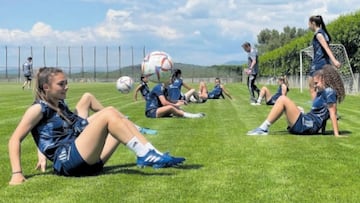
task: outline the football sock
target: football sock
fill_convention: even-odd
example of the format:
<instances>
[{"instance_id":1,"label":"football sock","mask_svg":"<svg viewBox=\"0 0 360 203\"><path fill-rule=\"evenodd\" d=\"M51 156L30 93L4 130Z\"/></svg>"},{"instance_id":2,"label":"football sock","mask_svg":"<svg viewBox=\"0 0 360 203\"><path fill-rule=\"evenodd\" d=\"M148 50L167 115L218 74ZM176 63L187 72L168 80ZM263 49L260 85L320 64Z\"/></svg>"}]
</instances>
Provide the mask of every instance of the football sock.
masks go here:
<instances>
[{"instance_id":1,"label":"football sock","mask_svg":"<svg viewBox=\"0 0 360 203\"><path fill-rule=\"evenodd\" d=\"M259 129L260 128L267 131L268 129L271 125L271 123L267 120L266 120L260 125Z\"/></svg>"},{"instance_id":2,"label":"football sock","mask_svg":"<svg viewBox=\"0 0 360 203\"><path fill-rule=\"evenodd\" d=\"M149 142L145 144L145 148L146 147L151 150L155 150L158 154L163 155L163 153L159 151Z\"/></svg>"},{"instance_id":3,"label":"football sock","mask_svg":"<svg viewBox=\"0 0 360 203\"><path fill-rule=\"evenodd\" d=\"M257 103L261 103L262 99L262 97L259 97L257 101Z\"/></svg>"},{"instance_id":4,"label":"football sock","mask_svg":"<svg viewBox=\"0 0 360 203\"><path fill-rule=\"evenodd\" d=\"M198 118L203 117L203 114L198 113L196 114L185 112L184 113L183 117L188 118Z\"/></svg>"},{"instance_id":5,"label":"football sock","mask_svg":"<svg viewBox=\"0 0 360 203\"><path fill-rule=\"evenodd\" d=\"M135 153L138 157L142 157L146 155L149 151L149 148L145 146L145 145L140 142L136 136L134 136L126 145L128 148L135 152Z\"/></svg>"}]
</instances>

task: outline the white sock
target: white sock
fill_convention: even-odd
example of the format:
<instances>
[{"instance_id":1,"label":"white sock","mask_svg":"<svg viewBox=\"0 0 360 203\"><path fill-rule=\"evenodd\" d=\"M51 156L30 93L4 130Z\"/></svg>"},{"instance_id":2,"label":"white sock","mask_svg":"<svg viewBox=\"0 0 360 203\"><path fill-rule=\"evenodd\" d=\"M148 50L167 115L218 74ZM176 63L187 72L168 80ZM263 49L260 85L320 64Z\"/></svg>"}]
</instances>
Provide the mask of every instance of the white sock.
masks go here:
<instances>
[{"instance_id":1,"label":"white sock","mask_svg":"<svg viewBox=\"0 0 360 203\"><path fill-rule=\"evenodd\" d=\"M149 148L144 145L140 142L136 136L134 136L126 145L128 148L135 152L136 156L141 157L145 156L149 151Z\"/></svg>"},{"instance_id":2,"label":"white sock","mask_svg":"<svg viewBox=\"0 0 360 203\"><path fill-rule=\"evenodd\" d=\"M259 97L257 101L257 103L261 103L262 99L262 97Z\"/></svg>"},{"instance_id":3,"label":"white sock","mask_svg":"<svg viewBox=\"0 0 360 203\"><path fill-rule=\"evenodd\" d=\"M159 151L149 142L145 144L146 147L151 150L155 150L158 154L163 155L163 153Z\"/></svg>"},{"instance_id":4,"label":"white sock","mask_svg":"<svg viewBox=\"0 0 360 203\"><path fill-rule=\"evenodd\" d=\"M188 118L198 118L203 117L203 114L199 113L196 114L185 112L184 113L183 117Z\"/></svg>"},{"instance_id":5,"label":"white sock","mask_svg":"<svg viewBox=\"0 0 360 203\"><path fill-rule=\"evenodd\" d=\"M260 125L259 129L260 128L264 130L265 130L266 132L271 125L271 123L267 120L266 120Z\"/></svg>"}]
</instances>

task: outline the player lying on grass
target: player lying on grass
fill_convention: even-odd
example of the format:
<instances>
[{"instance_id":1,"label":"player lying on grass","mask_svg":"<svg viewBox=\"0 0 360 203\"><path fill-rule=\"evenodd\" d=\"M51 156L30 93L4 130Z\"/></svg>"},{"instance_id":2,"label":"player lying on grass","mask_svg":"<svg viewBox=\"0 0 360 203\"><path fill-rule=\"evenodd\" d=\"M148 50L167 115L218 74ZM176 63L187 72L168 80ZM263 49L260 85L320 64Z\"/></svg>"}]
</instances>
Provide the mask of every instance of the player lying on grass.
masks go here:
<instances>
[{"instance_id":1,"label":"player lying on grass","mask_svg":"<svg viewBox=\"0 0 360 203\"><path fill-rule=\"evenodd\" d=\"M273 96L271 93L269 89L265 86L262 87L260 91L259 96L256 102L253 102L250 104L255 105L261 105L261 102L264 97L267 105L274 105L276 101L281 95L285 95L286 96L289 90L288 80L287 80L286 76L282 76L278 78L278 82L279 86L276 93Z\"/></svg>"},{"instance_id":2,"label":"player lying on grass","mask_svg":"<svg viewBox=\"0 0 360 203\"><path fill-rule=\"evenodd\" d=\"M56 174L67 176L80 176L98 174L103 168L104 163L108 160L120 143L122 143L135 153L137 157L137 165L141 167L150 166L157 168L176 166L186 160L181 157L173 157L166 153L164 154L158 151L136 128L133 123L116 109L112 107L104 107L89 93L84 94L77 105L75 113L70 111L67 105L64 101L68 88L67 78L60 68L40 68L36 76L36 93L35 102L27 109L9 141L9 155L12 172L12 176L9 184L13 185L20 184L25 181L21 165L21 142L27 136L30 131L39 150L48 159L53 162L53 168ZM89 116L89 110L98 111Z\"/></svg>"},{"instance_id":3,"label":"player lying on grass","mask_svg":"<svg viewBox=\"0 0 360 203\"><path fill-rule=\"evenodd\" d=\"M205 116L205 114L203 113L192 113L186 112L180 108L182 105L186 104L186 100L177 100L176 104L172 102L167 99L167 97L166 88L170 82L170 78L167 82L163 83L159 83L153 87L153 88L149 94L146 101L145 113L146 117L151 118L172 117L170 116L189 118L201 118Z\"/></svg>"},{"instance_id":4,"label":"player lying on grass","mask_svg":"<svg viewBox=\"0 0 360 203\"><path fill-rule=\"evenodd\" d=\"M295 103L286 96L280 96L274 105L264 122L257 128L247 133L249 135L267 135L269 127L280 118L280 116L284 113L287 119L289 132L293 134L310 135L316 134L325 127L326 121L330 118L333 128L333 132L335 136L339 136L338 122L336 114L337 110L337 103L341 103L345 97L345 91L343 83L339 74L332 65L326 65L322 68L314 73L314 83L317 94L313 102L312 107L310 112L305 114L301 112Z\"/></svg>"},{"instance_id":5,"label":"player lying on grass","mask_svg":"<svg viewBox=\"0 0 360 203\"><path fill-rule=\"evenodd\" d=\"M208 92L207 86L205 82L203 81L202 80L199 84L199 97L198 99L193 97L190 98L190 101L200 103L204 103L209 99L220 99L220 97L224 99L226 99L225 98L224 94L231 99L232 99L232 97L229 92L224 86L225 85L221 84L220 78L215 78L215 85L212 91L210 92Z\"/></svg>"}]
</instances>

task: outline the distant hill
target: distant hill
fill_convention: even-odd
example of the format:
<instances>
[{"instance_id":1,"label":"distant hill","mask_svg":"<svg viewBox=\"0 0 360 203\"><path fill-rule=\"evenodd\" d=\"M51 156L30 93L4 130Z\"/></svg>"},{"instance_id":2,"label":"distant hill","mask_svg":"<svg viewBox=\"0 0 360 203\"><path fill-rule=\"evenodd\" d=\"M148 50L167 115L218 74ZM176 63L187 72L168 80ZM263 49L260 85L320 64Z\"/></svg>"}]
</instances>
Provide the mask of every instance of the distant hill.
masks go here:
<instances>
[{"instance_id":1,"label":"distant hill","mask_svg":"<svg viewBox=\"0 0 360 203\"><path fill-rule=\"evenodd\" d=\"M247 61L241 61L233 60L231 61L225 62L224 65L242 65L247 63Z\"/></svg>"}]
</instances>

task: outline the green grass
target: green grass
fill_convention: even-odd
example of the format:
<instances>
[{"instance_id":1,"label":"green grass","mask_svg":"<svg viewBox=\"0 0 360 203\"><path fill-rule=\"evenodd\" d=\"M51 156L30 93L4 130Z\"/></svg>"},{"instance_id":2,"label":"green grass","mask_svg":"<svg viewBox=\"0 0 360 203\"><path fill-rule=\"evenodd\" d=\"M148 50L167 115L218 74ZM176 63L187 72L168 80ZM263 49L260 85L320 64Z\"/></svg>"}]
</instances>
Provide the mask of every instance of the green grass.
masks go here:
<instances>
[{"instance_id":1,"label":"green grass","mask_svg":"<svg viewBox=\"0 0 360 203\"><path fill-rule=\"evenodd\" d=\"M226 84L235 100L211 100L203 104L191 104L183 108L190 112L206 112L206 117L202 119L187 119L175 118L149 119L144 116L144 101L132 102L132 94L124 95L117 92L112 83L71 83L67 101L72 108L82 93L88 91L93 93L106 105L114 106L123 112L139 125L156 129L160 132L155 136L145 136L161 151L169 151L174 155L188 158L182 167L155 170L151 168L140 169L136 167L134 154L124 146L120 147L106 165L104 173L98 176L78 178L60 177L52 174L50 162L46 174L34 170L37 161L35 145L30 135L22 142L22 164L28 182L18 186L8 186L11 172L9 162L7 145L8 140L26 108L33 102L32 91L22 91L19 84L1 83L0 102L0 202L177 202L360 202L360 175L360 125L358 120L360 113L358 101L360 96L347 96L344 102L339 107L339 112L342 117L339 123L341 133L349 136L345 138L336 138L332 136L295 136L287 133L285 119L282 118L270 128L270 135L262 137L246 136L246 132L256 127L265 119L269 106L251 106L248 102L248 93L244 84ZM308 91L301 94L297 89L291 89L288 95L307 110L310 108ZM331 122L328 122L327 132L331 135ZM277 87L271 87L273 92Z\"/></svg>"}]
</instances>

